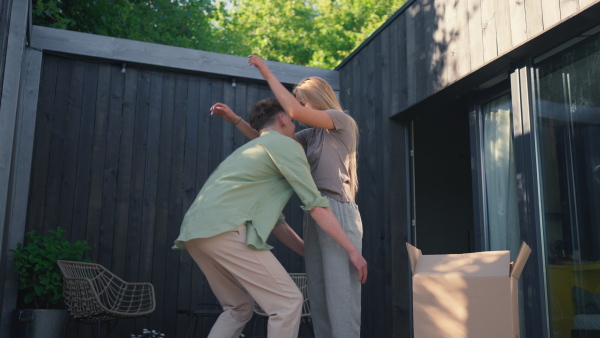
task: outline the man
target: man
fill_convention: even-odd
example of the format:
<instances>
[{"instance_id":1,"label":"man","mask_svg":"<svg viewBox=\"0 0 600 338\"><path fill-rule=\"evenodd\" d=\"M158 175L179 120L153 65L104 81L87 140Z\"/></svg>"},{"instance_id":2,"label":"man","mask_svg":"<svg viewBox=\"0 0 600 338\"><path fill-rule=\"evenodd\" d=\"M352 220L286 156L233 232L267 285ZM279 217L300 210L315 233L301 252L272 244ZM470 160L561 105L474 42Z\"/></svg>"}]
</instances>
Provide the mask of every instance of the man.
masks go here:
<instances>
[{"instance_id":1,"label":"man","mask_svg":"<svg viewBox=\"0 0 600 338\"><path fill-rule=\"evenodd\" d=\"M275 99L265 99L257 103L253 108L250 119L251 126L260 132L260 136L239 148L221 163L208 179L184 218L179 236L175 242L177 248L187 250L203 272L224 310L211 330L210 338L237 338L252 316L254 299L269 314L268 327L268 337L279 338L297 337L303 297L287 272L270 251L266 241L271 231L283 243L303 256L303 242L279 215L294 192L298 195L303 204L302 208L310 213L322 229L347 251L351 262L359 272L359 280L364 283L367 277L367 263L345 234L329 207L328 201L318 191L311 177L309 166L302 147L292 138L295 132L295 126L292 120ZM229 108L218 102L211 109Z\"/></svg>"}]
</instances>

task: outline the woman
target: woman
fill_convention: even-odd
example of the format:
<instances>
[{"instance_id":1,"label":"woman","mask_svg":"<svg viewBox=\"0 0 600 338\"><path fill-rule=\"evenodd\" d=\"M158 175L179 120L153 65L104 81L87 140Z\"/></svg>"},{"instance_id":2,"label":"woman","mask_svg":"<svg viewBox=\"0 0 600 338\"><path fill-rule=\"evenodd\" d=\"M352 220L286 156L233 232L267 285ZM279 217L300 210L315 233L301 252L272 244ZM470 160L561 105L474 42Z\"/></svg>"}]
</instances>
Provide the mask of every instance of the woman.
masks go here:
<instances>
[{"instance_id":1,"label":"woman","mask_svg":"<svg viewBox=\"0 0 600 338\"><path fill-rule=\"evenodd\" d=\"M343 111L330 85L321 78L311 77L303 80L294 88L294 96L277 80L260 57L253 55L249 57L249 64L257 67L286 112L295 120L312 127L295 133L295 138L305 148L313 177L318 189L329 201L332 210L357 250L362 251L362 224L360 214L354 200L358 186L356 167L358 129L354 120ZM316 338L360 337L361 303L361 282L356 270L350 263L346 252L330 237L320 229L310 215L306 215L304 227L305 257L312 316ZM258 132L225 105L218 103L211 108L212 112L231 122L249 139L258 138Z\"/></svg>"}]
</instances>

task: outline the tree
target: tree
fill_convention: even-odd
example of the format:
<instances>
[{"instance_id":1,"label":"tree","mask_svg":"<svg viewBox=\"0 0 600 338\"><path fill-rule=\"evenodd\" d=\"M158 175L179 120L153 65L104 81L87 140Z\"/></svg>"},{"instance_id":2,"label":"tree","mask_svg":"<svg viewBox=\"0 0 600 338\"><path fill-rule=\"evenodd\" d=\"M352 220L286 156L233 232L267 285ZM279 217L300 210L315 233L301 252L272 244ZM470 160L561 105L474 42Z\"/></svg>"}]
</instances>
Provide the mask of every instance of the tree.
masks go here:
<instances>
[{"instance_id":1,"label":"tree","mask_svg":"<svg viewBox=\"0 0 600 338\"><path fill-rule=\"evenodd\" d=\"M34 24L64 29L189 48L243 56L255 53L269 60L323 68L334 68L396 11L404 4L405 0L165 0L34 0Z\"/></svg>"},{"instance_id":2,"label":"tree","mask_svg":"<svg viewBox=\"0 0 600 338\"><path fill-rule=\"evenodd\" d=\"M210 20L214 6L210 0L33 0L33 18L34 24L57 28L135 40L190 48L207 50L214 49L214 41L211 37L212 30Z\"/></svg>"},{"instance_id":3,"label":"tree","mask_svg":"<svg viewBox=\"0 0 600 338\"><path fill-rule=\"evenodd\" d=\"M395 12L404 4L406 0L256 0L234 0L231 10L221 12L220 16L215 18L216 23L215 28L224 48L214 51L238 55L260 54L264 59L323 68L334 68Z\"/></svg>"},{"instance_id":4,"label":"tree","mask_svg":"<svg viewBox=\"0 0 600 338\"><path fill-rule=\"evenodd\" d=\"M250 1L235 1L230 11L222 11L222 16L216 20L215 28L219 34L221 42L217 52L246 56L253 53L272 60L303 65L310 62L312 54L312 47L309 43L313 30L311 26L318 13L315 9L301 1L273 0L256 0Z\"/></svg>"}]
</instances>

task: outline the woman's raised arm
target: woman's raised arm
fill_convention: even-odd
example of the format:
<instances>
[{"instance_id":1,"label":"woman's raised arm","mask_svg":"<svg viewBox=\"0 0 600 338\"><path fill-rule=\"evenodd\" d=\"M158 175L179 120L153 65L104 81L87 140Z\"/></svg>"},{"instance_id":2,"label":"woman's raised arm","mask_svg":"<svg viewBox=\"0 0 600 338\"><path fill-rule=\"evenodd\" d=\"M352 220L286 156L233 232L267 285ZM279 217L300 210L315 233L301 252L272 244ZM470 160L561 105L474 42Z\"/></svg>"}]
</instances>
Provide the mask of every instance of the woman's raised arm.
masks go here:
<instances>
[{"instance_id":1,"label":"woman's raised arm","mask_svg":"<svg viewBox=\"0 0 600 338\"><path fill-rule=\"evenodd\" d=\"M285 110L293 119L310 126L325 129L334 129L335 127L332 119L325 111L313 109L302 105L278 80L272 73L262 58L256 55L250 55L248 60L249 65L255 66L260 72L267 82L279 102Z\"/></svg>"}]
</instances>

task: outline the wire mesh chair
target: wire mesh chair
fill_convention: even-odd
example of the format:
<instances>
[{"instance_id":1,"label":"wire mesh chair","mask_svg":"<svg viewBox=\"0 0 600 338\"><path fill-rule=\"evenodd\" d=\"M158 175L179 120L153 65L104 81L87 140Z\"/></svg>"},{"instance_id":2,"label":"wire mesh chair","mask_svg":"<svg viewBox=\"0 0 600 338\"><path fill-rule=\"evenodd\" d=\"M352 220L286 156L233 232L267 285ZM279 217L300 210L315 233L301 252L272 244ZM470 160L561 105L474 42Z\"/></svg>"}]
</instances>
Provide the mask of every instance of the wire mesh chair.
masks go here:
<instances>
[{"instance_id":1,"label":"wire mesh chair","mask_svg":"<svg viewBox=\"0 0 600 338\"><path fill-rule=\"evenodd\" d=\"M99 324L126 318L133 318L147 316L155 310L155 295L153 285L149 283L127 283L99 264L71 261L57 260L63 279L63 291L64 301L72 317L77 320L89 324Z\"/></svg>"},{"instance_id":2,"label":"wire mesh chair","mask_svg":"<svg viewBox=\"0 0 600 338\"><path fill-rule=\"evenodd\" d=\"M306 273L289 273L290 276L295 283L298 287L301 292L303 297L303 301L301 319L301 323L302 323L309 327L312 336L314 336L314 331L313 331L311 315L309 299L307 280ZM254 313L261 317L267 318L269 315L255 302ZM255 336L256 323L257 319L255 318L253 327L252 336L254 338Z\"/></svg>"}]
</instances>

